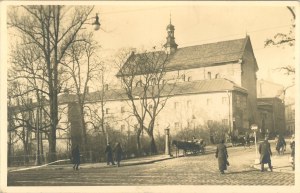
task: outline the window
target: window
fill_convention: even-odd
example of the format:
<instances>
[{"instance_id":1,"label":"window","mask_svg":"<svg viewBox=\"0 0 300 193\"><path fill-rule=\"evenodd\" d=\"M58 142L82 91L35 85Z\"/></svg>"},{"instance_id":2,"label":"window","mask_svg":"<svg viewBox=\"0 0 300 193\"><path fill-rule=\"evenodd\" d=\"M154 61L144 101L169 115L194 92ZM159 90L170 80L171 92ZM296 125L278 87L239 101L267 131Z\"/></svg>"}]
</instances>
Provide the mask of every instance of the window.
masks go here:
<instances>
[{"instance_id":1,"label":"window","mask_svg":"<svg viewBox=\"0 0 300 193\"><path fill-rule=\"evenodd\" d=\"M208 78L209 79L211 79L211 72L207 72Z\"/></svg>"},{"instance_id":2,"label":"window","mask_svg":"<svg viewBox=\"0 0 300 193\"><path fill-rule=\"evenodd\" d=\"M219 73L218 73L216 74L215 75L215 79L219 78Z\"/></svg>"},{"instance_id":3,"label":"window","mask_svg":"<svg viewBox=\"0 0 300 193\"><path fill-rule=\"evenodd\" d=\"M136 83L136 87L141 87L142 85L142 81L141 80Z\"/></svg>"},{"instance_id":4,"label":"window","mask_svg":"<svg viewBox=\"0 0 300 193\"><path fill-rule=\"evenodd\" d=\"M175 129L179 129L180 124L178 123L180 122L175 122Z\"/></svg>"},{"instance_id":5,"label":"window","mask_svg":"<svg viewBox=\"0 0 300 193\"><path fill-rule=\"evenodd\" d=\"M110 109L108 108L106 108L106 114L109 114L110 113Z\"/></svg>"},{"instance_id":6,"label":"window","mask_svg":"<svg viewBox=\"0 0 300 193\"><path fill-rule=\"evenodd\" d=\"M190 108L191 106L191 100L188 100L187 103L187 108Z\"/></svg>"},{"instance_id":7,"label":"window","mask_svg":"<svg viewBox=\"0 0 300 193\"><path fill-rule=\"evenodd\" d=\"M192 77L190 76L189 76L187 81L189 82L192 81Z\"/></svg>"},{"instance_id":8,"label":"window","mask_svg":"<svg viewBox=\"0 0 300 193\"><path fill-rule=\"evenodd\" d=\"M228 104L228 100L227 102L228 97L222 97L222 104Z\"/></svg>"},{"instance_id":9,"label":"window","mask_svg":"<svg viewBox=\"0 0 300 193\"><path fill-rule=\"evenodd\" d=\"M184 74L180 77L182 77L182 81L185 81L185 74Z\"/></svg>"},{"instance_id":10,"label":"window","mask_svg":"<svg viewBox=\"0 0 300 193\"><path fill-rule=\"evenodd\" d=\"M238 94L236 97L236 103L237 107L240 107L240 96Z\"/></svg>"},{"instance_id":11,"label":"window","mask_svg":"<svg viewBox=\"0 0 300 193\"><path fill-rule=\"evenodd\" d=\"M121 125L121 132L122 134L125 130L125 125Z\"/></svg>"},{"instance_id":12,"label":"window","mask_svg":"<svg viewBox=\"0 0 300 193\"><path fill-rule=\"evenodd\" d=\"M152 110L153 109L153 105L151 103L149 106L149 110Z\"/></svg>"},{"instance_id":13,"label":"window","mask_svg":"<svg viewBox=\"0 0 300 193\"><path fill-rule=\"evenodd\" d=\"M151 78L150 85L155 85L156 83L156 78Z\"/></svg>"},{"instance_id":14,"label":"window","mask_svg":"<svg viewBox=\"0 0 300 193\"><path fill-rule=\"evenodd\" d=\"M222 124L224 125L228 125L228 119L222 119Z\"/></svg>"},{"instance_id":15,"label":"window","mask_svg":"<svg viewBox=\"0 0 300 193\"><path fill-rule=\"evenodd\" d=\"M125 107L121 107L121 113L124 113L125 111Z\"/></svg>"},{"instance_id":16,"label":"window","mask_svg":"<svg viewBox=\"0 0 300 193\"><path fill-rule=\"evenodd\" d=\"M42 133L42 137L41 135L42 139L48 139L48 135L46 133Z\"/></svg>"}]
</instances>

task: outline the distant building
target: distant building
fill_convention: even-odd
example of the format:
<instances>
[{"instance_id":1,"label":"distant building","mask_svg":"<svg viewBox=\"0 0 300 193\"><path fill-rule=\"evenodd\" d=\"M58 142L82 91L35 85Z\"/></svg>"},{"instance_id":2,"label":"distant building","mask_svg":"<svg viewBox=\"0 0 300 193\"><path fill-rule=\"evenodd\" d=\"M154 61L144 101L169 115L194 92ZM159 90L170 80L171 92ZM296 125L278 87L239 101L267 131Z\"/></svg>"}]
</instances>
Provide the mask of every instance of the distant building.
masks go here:
<instances>
[{"instance_id":1,"label":"distant building","mask_svg":"<svg viewBox=\"0 0 300 193\"><path fill-rule=\"evenodd\" d=\"M278 134L286 134L285 111L285 106L283 101L284 97L284 87L279 84L264 80L257 80L257 91L258 95L257 102L258 110L260 115L260 119L259 121L261 126L260 129L262 135L269 134L271 138Z\"/></svg>"},{"instance_id":2,"label":"distant building","mask_svg":"<svg viewBox=\"0 0 300 193\"><path fill-rule=\"evenodd\" d=\"M294 102L292 103L286 104L285 107L285 112L286 126L287 134L292 135L290 134L295 134L295 104Z\"/></svg>"}]
</instances>

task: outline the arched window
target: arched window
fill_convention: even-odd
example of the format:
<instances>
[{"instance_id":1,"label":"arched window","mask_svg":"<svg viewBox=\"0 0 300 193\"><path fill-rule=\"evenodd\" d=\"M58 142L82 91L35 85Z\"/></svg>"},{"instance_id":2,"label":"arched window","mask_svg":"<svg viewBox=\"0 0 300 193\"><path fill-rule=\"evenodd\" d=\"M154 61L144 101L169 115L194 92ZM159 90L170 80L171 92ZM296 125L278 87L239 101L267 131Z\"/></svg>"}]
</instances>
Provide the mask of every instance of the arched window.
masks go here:
<instances>
[{"instance_id":1,"label":"arched window","mask_svg":"<svg viewBox=\"0 0 300 193\"><path fill-rule=\"evenodd\" d=\"M136 87L141 87L142 85L142 81L141 80L136 83Z\"/></svg>"}]
</instances>

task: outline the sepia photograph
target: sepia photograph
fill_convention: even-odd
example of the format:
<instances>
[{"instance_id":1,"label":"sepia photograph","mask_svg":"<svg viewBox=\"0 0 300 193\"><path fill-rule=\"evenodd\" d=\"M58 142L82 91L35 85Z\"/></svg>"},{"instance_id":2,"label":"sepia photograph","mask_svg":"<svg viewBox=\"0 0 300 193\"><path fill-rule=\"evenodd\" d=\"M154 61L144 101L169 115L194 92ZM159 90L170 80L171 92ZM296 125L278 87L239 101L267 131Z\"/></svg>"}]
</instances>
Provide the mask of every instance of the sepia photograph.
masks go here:
<instances>
[{"instance_id":1,"label":"sepia photograph","mask_svg":"<svg viewBox=\"0 0 300 193\"><path fill-rule=\"evenodd\" d=\"M299 59L298 24L299 2L240 2L158 1L2 1L1 7L1 178L0 192L10 193L21 192L187 192L295 192L299 191L299 129L297 123L299 79L298 75Z\"/></svg>"}]
</instances>

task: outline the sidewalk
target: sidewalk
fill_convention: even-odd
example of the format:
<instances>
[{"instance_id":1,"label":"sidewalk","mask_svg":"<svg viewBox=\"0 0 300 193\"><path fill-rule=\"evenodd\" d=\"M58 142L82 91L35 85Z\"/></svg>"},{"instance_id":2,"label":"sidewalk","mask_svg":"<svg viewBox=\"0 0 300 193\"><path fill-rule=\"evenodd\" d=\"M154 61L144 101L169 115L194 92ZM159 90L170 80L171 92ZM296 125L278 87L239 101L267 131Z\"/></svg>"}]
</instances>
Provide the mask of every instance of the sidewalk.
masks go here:
<instances>
[{"instance_id":1,"label":"sidewalk","mask_svg":"<svg viewBox=\"0 0 300 193\"><path fill-rule=\"evenodd\" d=\"M121 162L121 167L126 166L138 165L143 164L149 164L165 160L175 158L171 156L162 154L164 155L156 155L144 157L135 158L123 160ZM57 169L72 168L72 164L70 164L70 160L69 159L67 160L59 160L55 162L57 163L50 163L39 166L35 166L27 167L29 166L18 167L14 167L8 168L8 172L22 171L27 170L38 169L36 168L43 169L50 169L48 168ZM107 167L111 167L113 166L108 166L106 162L103 162L99 163L84 163L80 165L80 168L94 168Z\"/></svg>"}]
</instances>

